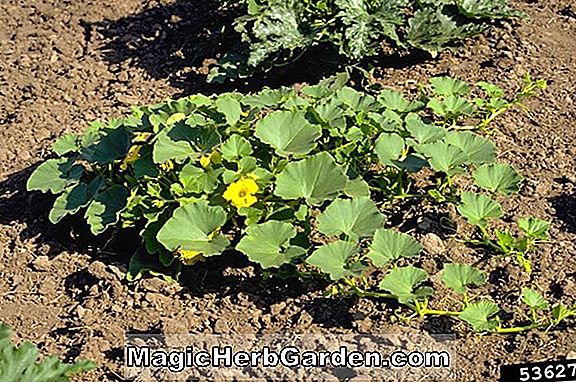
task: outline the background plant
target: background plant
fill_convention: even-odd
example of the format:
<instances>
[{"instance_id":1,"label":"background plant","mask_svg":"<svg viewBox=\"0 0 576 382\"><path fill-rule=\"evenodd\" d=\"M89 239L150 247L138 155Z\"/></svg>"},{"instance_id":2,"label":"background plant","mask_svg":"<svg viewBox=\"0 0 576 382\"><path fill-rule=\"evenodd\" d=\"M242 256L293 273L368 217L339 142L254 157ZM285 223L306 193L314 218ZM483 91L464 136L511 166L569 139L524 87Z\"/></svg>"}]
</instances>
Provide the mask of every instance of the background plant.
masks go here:
<instances>
[{"instance_id":1,"label":"background plant","mask_svg":"<svg viewBox=\"0 0 576 382\"><path fill-rule=\"evenodd\" d=\"M210 74L209 80L219 82L229 78L249 76L255 69L268 69L275 66L282 66L295 60L310 48L321 45L333 48L348 62L354 63L383 53L413 49L424 50L434 55L443 50L457 46L463 39L486 30L494 20L522 16L522 14L509 6L506 0L445 0L441 1L385 0L290 0L286 1L268 0L245 0L240 2L222 1L227 7L238 8L239 15L234 24L235 32L241 34L241 43L224 56Z\"/></svg>"},{"instance_id":2,"label":"background plant","mask_svg":"<svg viewBox=\"0 0 576 382\"><path fill-rule=\"evenodd\" d=\"M548 223L531 217L518 222L523 233L511 249L501 244L499 230L490 237L491 222L503 214L497 199L518 191L522 178L510 165L496 162L496 145L483 134L484 123L495 112L485 105L497 96L512 106L516 101L485 91L486 85L473 86L449 77L434 78L413 98L388 88L370 95L346 86L347 74L340 74L298 91L290 88L263 91L253 95L230 93L209 97L200 94L134 109L132 117L94 124L82 135L68 135L57 141L53 149L58 156L41 164L29 178L28 189L58 194L49 217L53 223L82 211L94 235L114 226L140 228L144 247L132 259L129 277L134 280L147 271L178 274L180 268L236 248L267 271L292 270L296 275L322 273L333 282L333 292L396 299L420 317L430 314L457 316L477 329L502 332L520 330L493 324L494 305L471 299L466 288L483 283L484 277L465 265L446 266L443 276L447 286L463 296L454 311L432 309L434 289L426 283L430 275L416 266L423 248L416 239L386 221L391 209L406 200L454 204L463 218L478 228L480 240L471 237L473 244L484 245L525 260L538 241L546 239ZM377 267L386 275L375 292L367 276ZM541 321L525 326L521 328L541 327ZM469 182L467 191L454 185ZM477 326L474 319L492 323ZM149 265L157 258L162 266Z\"/></svg>"}]
</instances>

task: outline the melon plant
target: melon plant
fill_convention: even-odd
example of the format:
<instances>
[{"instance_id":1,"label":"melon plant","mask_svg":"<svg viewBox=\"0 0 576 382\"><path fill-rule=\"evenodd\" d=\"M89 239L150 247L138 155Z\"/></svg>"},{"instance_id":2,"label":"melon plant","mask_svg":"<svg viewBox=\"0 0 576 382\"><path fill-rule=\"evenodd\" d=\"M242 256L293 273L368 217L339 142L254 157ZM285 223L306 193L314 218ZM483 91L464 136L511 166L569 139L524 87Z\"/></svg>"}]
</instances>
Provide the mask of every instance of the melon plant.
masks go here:
<instances>
[{"instance_id":1,"label":"melon plant","mask_svg":"<svg viewBox=\"0 0 576 382\"><path fill-rule=\"evenodd\" d=\"M8 382L71 382L70 376L94 369L95 364L89 361L79 361L73 364L68 364L62 363L56 356L50 356L39 360L38 348L29 342L25 342L18 346L13 345L10 340L11 330L4 324L0 323L0 380Z\"/></svg>"},{"instance_id":2,"label":"melon plant","mask_svg":"<svg viewBox=\"0 0 576 382\"><path fill-rule=\"evenodd\" d=\"M443 314L460 316L478 330L506 331L492 318L494 306L464 298L458 310L442 312L429 307L434 291L427 283L428 273L415 266L423 250L416 238L402 231L387 219L398 203L411 199L422 202L454 204L462 217L479 229L480 243L507 255L521 253L502 247L489 230L491 221L503 214L498 199L517 191L523 178L510 165L497 161L495 144L479 128L496 114L517 103L518 99L504 99L503 93L485 92L486 84L473 85L448 77L435 77L413 97L387 88L369 95L347 86L348 75L340 74L298 91L292 88L267 89L255 94L228 93L210 96L199 94L134 109L130 117L92 124L83 135L66 135L54 144L55 157L43 162L29 178L27 188L56 195L49 218L54 224L71 214L82 214L95 236L111 228L139 227L144 245L131 263L130 278L139 278L145 271L178 273L181 267L230 251L243 254L251 261L269 272L298 269L299 274L320 272L333 283L333 290L396 299L419 314ZM527 260L537 241L546 237L547 223L533 218L519 222L526 239L509 234L522 250L522 259ZM478 271L458 265L444 269L444 281L458 293L485 281ZM377 292L366 290L368 275L376 267L386 274ZM489 324L477 325L473 318L485 313ZM471 186L461 191L455 184L468 182ZM154 259L163 267L149 267ZM498 100L499 108L488 107ZM530 326L541 327L541 320Z\"/></svg>"},{"instance_id":3,"label":"melon plant","mask_svg":"<svg viewBox=\"0 0 576 382\"><path fill-rule=\"evenodd\" d=\"M231 48L210 73L209 81L221 82L227 79L250 76L255 70L268 70L274 67L284 66L296 60L309 49L320 46L328 48L341 56L342 62L355 63L383 54L399 53L411 49L427 51L434 56L443 50L454 48L466 38L482 32L491 26L495 20L523 17L524 15L510 6L507 0L322 0L246 0L238 1L220 0L226 9L231 9L238 14L233 28L225 28L224 36L236 34L240 36L238 45Z\"/></svg>"}]
</instances>

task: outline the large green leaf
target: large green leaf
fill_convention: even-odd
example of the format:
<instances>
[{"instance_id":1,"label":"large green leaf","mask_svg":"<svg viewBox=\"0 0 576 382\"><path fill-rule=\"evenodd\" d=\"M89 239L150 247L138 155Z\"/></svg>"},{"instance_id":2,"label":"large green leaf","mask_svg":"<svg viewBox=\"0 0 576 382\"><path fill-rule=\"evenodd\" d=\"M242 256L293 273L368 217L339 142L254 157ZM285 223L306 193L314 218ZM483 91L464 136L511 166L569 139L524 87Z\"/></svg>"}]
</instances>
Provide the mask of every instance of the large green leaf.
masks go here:
<instances>
[{"instance_id":1,"label":"large green leaf","mask_svg":"<svg viewBox=\"0 0 576 382\"><path fill-rule=\"evenodd\" d=\"M436 77L429 79L433 90L436 94L444 96L455 95L468 95L471 91L470 86L466 82L456 79L449 77Z\"/></svg>"},{"instance_id":2,"label":"large green leaf","mask_svg":"<svg viewBox=\"0 0 576 382\"><path fill-rule=\"evenodd\" d=\"M445 139L447 143L459 147L468 158L468 162L474 164L479 165L487 163L494 163L496 159L496 146L493 142L477 134L468 131L462 132L452 131L447 134Z\"/></svg>"},{"instance_id":3,"label":"large green leaf","mask_svg":"<svg viewBox=\"0 0 576 382\"><path fill-rule=\"evenodd\" d=\"M297 199L304 198L308 204L314 205L318 205L327 200L336 198L341 191L346 187L347 179L342 170L336 163L330 154L323 152L296 162L290 162L277 177L274 194L285 199Z\"/></svg>"},{"instance_id":4,"label":"large green leaf","mask_svg":"<svg viewBox=\"0 0 576 382\"><path fill-rule=\"evenodd\" d=\"M486 281L486 276L480 271L472 267L465 264L453 263L445 264L442 273L442 279L445 285L456 292L461 294L465 293L470 285L483 285Z\"/></svg>"},{"instance_id":5,"label":"large green leaf","mask_svg":"<svg viewBox=\"0 0 576 382\"><path fill-rule=\"evenodd\" d=\"M242 110L240 102L231 94L223 94L218 97L215 103L217 110L225 116L227 124L232 126L236 124L239 120L241 116Z\"/></svg>"},{"instance_id":6,"label":"large green leaf","mask_svg":"<svg viewBox=\"0 0 576 382\"><path fill-rule=\"evenodd\" d=\"M514 169L513 167L507 164L499 164L486 164L481 166L474 171L473 175L476 185L492 192L498 192L505 195L509 195L518 192L521 183L523 179Z\"/></svg>"},{"instance_id":7,"label":"large green leaf","mask_svg":"<svg viewBox=\"0 0 576 382\"><path fill-rule=\"evenodd\" d=\"M485 227L490 218L498 218L502 216L502 212L499 203L485 195L465 192L461 196L461 203L457 208L460 214L467 219L470 224Z\"/></svg>"},{"instance_id":8,"label":"large green leaf","mask_svg":"<svg viewBox=\"0 0 576 382\"><path fill-rule=\"evenodd\" d=\"M82 166L75 164L75 158L59 158L55 159L50 159L38 166L28 179L27 184L27 190L30 191L36 190L44 192L50 192L54 194L59 194L70 186L78 183L84 171Z\"/></svg>"},{"instance_id":9,"label":"large green leaf","mask_svg":"<svg viewBox=\"0 0 576 382\"><path fill-rule=\"evenodd\" d=\"M306 113L302 111L277 111L267 116L257 123L255 133L256 136L265 143L270 145L282 156L307 154L315 147L316 141L321 135L321 126L310 123L306 117Z\"/></svg>"},{"instance_id":10,"label":"large green leaf","mask_svg":"<svg viewBox=\"0 0 576 382\"><path fill-rule=\"evenodd\" d=\"M196 251L200 252L205 256L210 256L220 254L229 244L229 240L218 232L221 227L226 223L227 217L225 210L219 206L211 206L206 200L202 200L195 203L190 203L180 207L174 211L173 215L159 231L157 237L158 241L166 248L171 251L175 251L179 249L190 251Z\"/></svg>"},{"instance_id":11,"label":"large green leaf","mask_svg":"<svg viewBox=\"0 0 576 382\"><path fill-rule=\"evenodd\" d=\"M429 158L429 162L432 168L437 171L452 175L460 173L464 171L463 165L467 162L468 158L460 148L442 141L418 146L418 150Z\"/></svg>"},{"instance_id":12,"label":"large green leaf","mask_svg":"<svg viewBox=\"0 0 576 382\"><path fill-rule=\"evenodd\" d=\"M416 11L413 16L408 21L408 26L405 38L407 43L413 47L425 50L435 55L440 51L455 44L454 43L467 37L475 31L471 28L469 24L460 25L456 20L455 15L449 15L443 12L444 7L428 7Z\"/></svg>"},{"instance_id":13,"label":"large green leaf","mask_svg":"<svg viewBox=\"0 0 576 382\"><path fill-rule=\"evenodd\" d=\"M72 152L76 152L81 148L80 141L80 137L75 134L68 134L61 137L55 142L53 146L53 150L58 156L62 156L68 153Z\"/></svg>"},{"instance_id":14,"label":"large green leaf","mask_svg":"<svg viewBox=\"0 0 576 382\"><path fill-rule=\"evenodd\" d=\"M428 274L424 270L411 266L405 266L407 267L396 268L392 269L380 283L378 288L389 292L397 298L400 303L405 304L412 302L416 300L421 300L431 295L433 292L432 288L424 286L419 286L428 278Z\"/></svg>"},{"instance_id":15,"label":"large green leaf","mask_svg":"<svg viewBox=\"0 0 576 382\"><path fill-rule=\"evenodd\" d=\"M492 331L499 326L499 320L494 317L499 311L499 306L490 301L482 300L482 301L471 303L463 310L459 317L466 322L471 325L473 329L480 332L483 331Z\"/></svg>"},{"instance_id":16,"label":"large green leaf","mask_svg":"<svg viewBox=\"0 0 576 382\"><path fill-rule=\"evenodd\" d=\"M348 263L351 257L358 252L357 246L353 243L341 240L327 244L326 244L314 251L312 255L307 258L306 262L319 268L324 272L329 274L330 278L335 281L348 277L354 276L355 272L351 270Z\"/></svg>"},{"instance_id":17,"label":"large green leaf","mask_svg":"<svg viewBox=\"0 0 576 382\"><path fill-rule=\"evenodd\" d=\"M385 218L376 207L370 198L364 197L360 197L352 199L338 199L332 202L317 218L318 230L325 235L339 235L344 234L352 241L357 241L363 237L372 236L375 231L382 226Z\"/></svg>"},{"instance_id":18,"label":"large green leaf","mask_svg":"<svg viewBox=\"0 0 576 382\"><path fill-rule=\"evenodd\" d=\"M264 268L277 268L284 264L292 262L296 258L303 255L305 251L303 248L290 245L290 240L295 237L297 233L296 228L289 223L277 221L270 221L265 223L248 226L244 236L237 245L236 249L244 253L252 261L259 264Z\"/></svg>"},{"instance_id":19,"label":"large green leaf","mask_svg":"<svg viewBox=\"0 0 576 382\"><path fill-rule=\"evenodd\" d=\"M115 185L106 189L102 192L96 195L94 199L89 205L86 211L85 216L90 227L91 231L94 235L98 235L104 231L109 227L119 222L120 214L127 204L127 200L130 192L124 187L119 185Z\"/></svg>"},{"instance_id":20,"label":"large green leaf","mask_svg":"<svg viewBox=\"0 0 576 382\"><path fill-rule=\"evenodd\" d=\"M187 158L199 159L203 154L209 154L214 147L220 143L220 137L218 133L215 129L192 127L188 126L183 123L179 123L174 126L163 130L157 137L153 152L153 159L156 164L164 163L170 160L182 161Z\"/></svg>"},{"instance_id":21,"label":"large green leaf","mask_svg":"<svg viewBox=\"0 0 576 382\"><path fill-rule=\"evenodd\" d=\"M56 199L49 215L49 219L54 225L60 221L66 216L70 214L74 214L79 211L82 207L86 206L88 201L87 188L88 188L86 183L80 183L67 189Z\"/></svg>"},{"instance_id":22,"label":"large green leaf","mask_svg":"<svg viewBox=\"0 0 576 382\"><path fill-rule=\"evenodd\" d=\"M179 179L183 186L184 192L199 193L209 193L215 190L218 185L218 176L220 172L210 169L205 169L197 167L192 164L188 164L184 166L179 174Z\"/></svg>"},{"instance_id":23,"label":"large green leaf","mask_svg":"<svg viewBox=\"0 0 576 382\"><path fill-rule=\"evenodd\" d=\"M396 134L382 133L376 141L375 151L379 158L381 163L386 166L397 166L397 162L403 154L405 147L405 143L403 138Z\"/></svg>"},{"instance_id":24,"label":"large green leaf","mask_svg":"<svg viewBox=\"0 0 576 382\"><path fill-rule=\"evenodd\" d=\"M88 160L95 163L102 164L110 163L121 158L125 157L128 152L131 145L131 135L125 127L120 127L108 132L98 143L83 150L82 155Z\"/></svg>"},{"instance_id":25,"label":"large green leaf","mask_svg":"<svg viewBox=\"0 0 576 382\"><path fill-rule=\"evenodd\" d=\"M224 159L230 161L236 161L241 158L246 157L251 155L253 151L249 141L245 138L237 134L233 134L221 147L220 150Z\"/></svg>"},{"instance_id":26,"label":"large green leaf","mask_svg":"<svg viewBox=\"0 0 576 382\"><path fill-rule=\"evenodd\" d=\"M376 267L381 267L387 264L395 261L402 257L409 257L416 256L422 251L422 247L419 242L409 235L404 233L397 232L389 229L380 228L375 232L373 241L368 252L367 257L371 259L373 263Z\"/></svg>"},{"instance_id":27,"label":"large green leaf","mask_svg":"<svg viewBox=\"0 0 576 382\"><path fill-rule=\"evenodd\" d=\"M419 115L414 113L411 113L406 116L405 120L406 124L406 128L415 140L420 144L424 144L431 143L435 142L444 138L447 132L445 128L429 124L424 123Z\"/></svg>"},{"instance_id":28,"label":"large green leaf","mask_svg":"<svg viewBox=\"0 0 576 382\"><path fill-rule=\"evenodd\" d=\"M424 106L423 102L413 101L408 101L402 93L388 89L384 89L378 96L378 101L387 108L397 111L401 113L416 111Z\"/></svg>"}]
</instances>

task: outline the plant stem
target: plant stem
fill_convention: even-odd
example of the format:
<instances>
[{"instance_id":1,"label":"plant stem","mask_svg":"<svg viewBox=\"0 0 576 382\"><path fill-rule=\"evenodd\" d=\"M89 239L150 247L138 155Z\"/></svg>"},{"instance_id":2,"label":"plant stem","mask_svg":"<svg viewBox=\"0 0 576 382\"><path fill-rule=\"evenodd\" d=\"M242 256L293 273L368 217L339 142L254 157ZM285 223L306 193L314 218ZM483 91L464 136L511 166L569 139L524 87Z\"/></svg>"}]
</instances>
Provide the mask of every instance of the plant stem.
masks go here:
<instances>
[{"instance_id":1,"label":"plant stem","mask_svg":"<svg viewBox=\"0 0 576 382\"><path fill-rule=\"evenodd\" d=\"M504 328L496 328L495 332L499 334L507 334L518 333L534 329L545 327L550 325L550 323L539 324L537 323L533 323L533 324L525 326L516 327Z\"/></svg>"},{"instance_id":2,"label":"plant stem","mask_svg":"<svg viewBox=\"0 0 576 382\"><path fill-rule=\"evenodd\" d=\"M449 316L458 316L463 312L451 311L438 310L430 309L425 309L421 311L422 315L430 315Z\"/></svg>"}]
</instances>

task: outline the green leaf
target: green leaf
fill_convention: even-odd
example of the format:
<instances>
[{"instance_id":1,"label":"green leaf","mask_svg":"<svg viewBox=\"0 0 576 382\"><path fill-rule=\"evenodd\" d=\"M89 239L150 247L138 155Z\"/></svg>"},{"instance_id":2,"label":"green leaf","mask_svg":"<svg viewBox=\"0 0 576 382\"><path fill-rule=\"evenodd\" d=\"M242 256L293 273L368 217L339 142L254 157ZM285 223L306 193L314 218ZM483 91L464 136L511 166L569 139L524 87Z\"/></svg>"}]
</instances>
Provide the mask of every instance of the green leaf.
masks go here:
<instances>
[{"instance_id":1,"label":"green leaf","mask_svg":"<svg viewBox=\"0 0 576 382\"><path fill-rule=\"evenodd\" d=\"M449 119L453 119L459 117L463 115L468 115L472 114L474 110L472 105L467 99L452 95L450 95L441 100L434 98L430 99L427 106L436 114L445 118Z\"/></svg>"},{"instance_id":2,"label":"green leaf","mask_svg":"<svg viewBox=\"0 0 576 382\"><path fill-rule=\"evenodd\" d=\"M411 266L404 267L391 269L384 279L380 282L379 287L381 289L389 292L396 297L401 304L407 304L417 300L422 300L433 294L432 288L424 286L420 286L423 282L427 280L428 276L427 272L421 269Z\"/></svg>"},{"instance_id":3,"label":"green leaf","mask_svg":"<svg viewBox=\"0 0 576 382\"><path fill-rule=\"evenodd\" d=\"M242 110L240 102L233 96L229 94L223 94L218 97L215 103L217 110L225 116L228 125L233 126L238 122L242 114Z\"/></svg>"},{"instance_id":4,"label":"green leaf","mask_svg":"<svg viewBox=\"0 0 576 382\"><path fill-rule=\"evenodd\" d=\"M458 4L458 6L463 15L470 18L483 19L499 19L513 17L527 17L524 13L516 10L509 5L507 0L461 0Z\"/></svg>"},{"instance_id":5,"label":"green leaf","mask_svg":"<svg viewBox=\"0 0 576 382\"><path fill-rule=\"evenodd\" d=\"M171 116L167 118L166 123L167 126L171 126L177 123L186 119L186 114L184 113L178 112L180 113L175 113L171 115Z\"/></svg>"},{"instance_id":6,"label":"green leaf","mask_svg":"<svg viewBox=\"0 0 576 382\"><path fill-rule=\"evenodd\" d=\"M58 156L62 156L66 154L72 152L78 152L81 146L80 143L80 139L78 135L74 134L68 134L61 137L55 142L53 146L53 150Z\"/></svg>"},{"instance_id":7,"label":"green leaf","mask_svg":"<svg viewBox=\"0 0 576 382\"><path fill-rule=\"evenodd\" d=\"M262 141L272 146L281 156L298 155L303 155L308 153L316 146L316 141L321 135L321 129L319 125L313 125L307 120L305 112L276 111L258 122L256 126L255 135Z\"/></svg>"},{"instance_id":8,"label":"green leaf","mask_svg":"<svg viewBox=\"0 0 576 382\"><path fill-rule=\"evenodd\" d=\"M468 131L462 132L451 131L446 134L445 141L448 143L460 148L468 158L468 162L474 164L479 165L487 163L494 163L496 159L496 146L493 142L477 134Z\"/></svg>"},{"instance_id":9,"label":"green leaf","mask_svg":"<svg viewBox=\"0 0 576 382\"><path fill-rule=\"evenodd\" d=\"M465 192L461 194L461 203L457 208L460 214L467 219L470 224L485 227L490 218L498 218L502 216L502 212L499 203L485 195Z\"/></svg>"},{"instance_id":10,"label":"green leaf","mask_svg":"<svg viewBox=\"0 0 576 382\"><path fill-rule=\"evenodd\" d=\"M245 138L237 134L233 134L221 147L222 156L225 160L233 162L238 160L243 157L246 157L251 155L253 151L249 141Z\"/></svg>"},{"instance_id":11,"label":"green leaf","mask_svg":"<svg viewBox=\"0 0 576 382\"><path fill-rule=\"evenodd\" d=\"M424 123L419 115L414 113L411 113L406 116L405 120L406 124L406 128L410 134L414 137L419 144L423 144L432 143L440 140L444 138L446 134L447 130L441 127Z\"/></svg>"},{"instance_id":12,"label":"green leaf","mask_svg":"<svg viewBox=\"0 0 576 382\"><path fill-rule=\"evenodd\" d=\"M552 315L558 324L559 323L564 320L572 316L576 316L576 311L568 309L564 305L560 304L557 305L552 308Z\"/></svg>"},{"instance_id":13,"label":"green leaf","mask_svg":"<svg viewBox=\"0 0 576 382\"><path fill-rule=\"evenodd\" d=\"M229 244L229 240L217 231L226 223L227 215L224 209L219 206L210 206L207 201L202 200L195 203L190 203L182 206L175 210L172 216L160 230L157 236L158 241L166 248L171 251L175 251L179 249L190 251L197 251L202 253L206 257L220 254Z\"/></svg>"},{"instance_id":14,"label":"green leaf","mask_svg":"<svg viewBox=\"0 0 576 382\"><path fill-rule=\"evenodd\" d=\"M289 223L277 221L269 221L262 224L249 225L246 230L245 235L236 246L237 250L244 253L252 261L259 264L264 268L278 268L284 264L290 263L295 259L303 255L306 251L302 248L290 245L290 240L295 237L297 233L296 228Z\"/></svg>"},{"instance_id":15,"label":"green leaf","mask_svg":"<svg viewBox=\"0 0 576 382\"><path fill-rule=\"evenodd\" d=\"M103 232L109 227L119 222L120 214L127 204L129 192L125 187L119 185L115 185L106 189L102 192L96 195L94 199L89 205L86 211L85 216L93 234L97 235Z\"/></svg>"},{"instance_id":16,"label":"green leaf","mask_svg":"<svg viewBox=\"0 0 576 382\"><path fill-rule=\"evenodd\" d=\"M371 195L370 188L368 184L360 177L348 180L345 187L343 191L344 194L352 198L359 197L370 197Z\"/></svg>"},{"instance_id":17,"label":"green leaf","mask_svg":"<svg viewBox=\"0 0 576 382\"><path fill-rule=\"evenodd\" d=\"M471 27L471 24L461 24L456 21L456 15L447 14L443 13L444 7L425 7L427 8L417 10L412 17L408 21L408 26L406 34L406 43L413 47L425 50L429 52L434 56L440 51L454 45L459 41L478 31L480 29Z\"/></svg>"},{"instance_id":18,"label":"green leaf","mask_svg":"<svg viewBox=\"0 0 576 382\"><path fill-rule=\"evenodd\" d=\"M442 274L442 280L447 287L460 294L464 294L470 285L483 285L486 281L486 277L484 273L472 267L465 264L451 263L446 265L445 263Z\"/></svg>"},{"instance_id":19,"label":"green leaf","mask_svg":"<svg viewBox=\"0 0 576 382\"><path fill-rule=\"evenodd\" d=\"M83 167L75 164L75 158L59 158L55 159L50 159L38 166L31 175L27 182L27 191L39 190L45 193L50 192L54 194L59 194L70 186L78 183L84 171Z\"/></svg>"},{"instance_id":20,"label":"green leaf","mask_svg":"<svg viewBox=\"0 0 576 382\"><path fill-rule=\"evenodd\" d=\"M323 152L299 161L289 163L278 176L276 182L275 195L289 200L294 199L304 198L308 204L314 205L318 205L327 200L335 199L341 191L345 188L347 182L347 178L340 167L328 153Z\"/></svg>"},{"instance_id":21,"label":"green leaf","mask_svg":"<svg viewBox=\"0 0 576 382\"><path fill-rule=\"evenodd\" d=\"M532 309L536 310L537 309L544 310L548 309L549 305L548 301L539 293L531 288L523 287L522 290L522 301Z\"/></svg>"},{"instance_id":22,"label":"green leaf","mask_svg":"<svg viewBox=\"0 0 576 382\"><path fill-rule=\"evenodd\" d=\"M93 362L87 361L78 361L73 364L69 364L61 363L57 357L53 356L45 357L39 360L39 354L36 346L29 342L24 342L18 347L14 346L10 340L10 329L5 325L0 322L0 381L11 382L71 382L69 376L94 369L96 366Z\"/></svg>"},{"instance_id":23,"label":"green leaf","mask_svg":"<svg viewBox=\"0 0 576 382\"><path fill-rule=\"evenodd\" d=\"M418 150L428 157L430 165L434 170L445 173L450 176L464 171L463 165L467 162L468 158L460 148L442 141L423 145L419 146Z\"/></svg>"},{"instance_id":24,"label":"green leaf","mask_svg":"<svg viewBox=\"0 0 576 382\"><path fill-rule=\"evenodd\" d=\"M539 240L548 240L548 231L550 227L550 222L540 219L532 217L526 218L520 218L517 223L519 228L524 234L527 238Z\"/></svg>"},{"instance_id":25,"label":"green leaf","mask_svg":"<svg viewBox=\"0 0 576 382\"><path fill-rule=\"evenodd\" d=\"M208 169L204 169L197 167L192 164L188 164L184 166L179 174L179 179L183 186L185 192L196 193L209 193L215 190L218 186L218 176L220 172Z\"/></svg>"},{"instance_id":26,"label":"green leaf","mask_svg":"<svg viewBox=\"0 0 576 382\"><path fill-rule=\"evenodd\" d=\"M381 163L386 166L392 166L396 167L396 161L400 159L403 154L405 147L405 143L403 138L396 134L382 133L376 141L375 147L375 151L379 158Z\"/></svg>"},{"instance_id":27,"label":"green leaf","mask_svg":"<svg viewBox=\"0 0 576 382\"><path fill-rule=\"evenodd\" d=\"M80 183L67 189L56 199L49 215L49 220L54 224L60 222L65 216L77 213L80 209L88 204L87 184L83 183Z\"/></svg>"},{"instance_id":28,"label":"green leaf","mask_svg":"<svg viewBox=\"0 0 576 382\"><path fill-rule=\"evenodd\" d=\"M326 244L314 251L312 255L307 258L306 262L321 269L323 272L328 274L332 280L337 281L343 278L354 276L356 274L348 268L348 263L351 257L358 253L358 249L354 243L339 240L328 244Z\"/></svg>"},{"instance_id":29,"label":"green leaf","mask_svg":"<svg viewBox=\"0 0 576 382\"><path fill-rule=\"evenodd\" d=\"M471 325L474 330L479 332L484 331L492 331L499 327L499 321L497 317L493 317L499 312L499 306L490 301L482 300L482 301L471 303L463 310L459 317L470 325Z\"/></svg>"},{"instance_id":30,"label":"green leaf","mask_svg":"<svg viewBox=\"0 0 576 382\"><path fill-rule=\"evenodd\" d=\"M376 207L370 198L364 197L360 197L352 199L336 199L317 217L318 229L321 233L329 236L345 234L350 241L357 242L360 238L365 237L372 236L376 229L382 226L385 218Z\"/></svg>"},{"instance_id":31,"label":"green leaf","mask_svg":"<svg viewBox=\"0 0 576 382\"><path fill-rule=\"evenodd\" d=\"M471 91L470 87L466 82L456 79L449 77L436 77L429 79L432 86L433 91L438 95L446 96L453 95L468 95Z\"/></svg>"},{"instance_id":32,"label":"green leaf","mask_svg":"<svg viewBox=\"0 0 576 382\"><path fill-rule=\"evenodd\" d=\"M148 274L154 277L160 277L166 281L172 282L177 281L180 275L182 264L178 262L173 261L173 264L167 266L161 262L162 254L154 256L142 250L138 250L131 256L126 276L127 282L134 282L139 280L147 274Z\"/></svg>"},{"instance_id":33,"label":"green leaf","mask_svg":"<svg viewBox=\"0 0 576 382\"><path fill-rule=\"evenodd\" d=\"M92 162L100 164L106 164L125 157L128 152L131 145L131 136L127 129L123 127L119 127L109 132L96 144L85 149L86 150L82 152L86 159Z\"/></svg>"},{"instance_id":34,"label":"green leaf","mask_svg":"<svg viewBox=\"0 0 576 382\"><path fill-rule=\"evenodd\" d=\"M378 96L378 101L385 107L401 113L415 111L420 109L425 105L421 102L415 101L413 102L406 100L403 94L399 92L388 89L383 89Z\"/></svg>"},{"instance_id":35,"label":"green leaf","mask_svg":"<svg viewBox=\"0 0 576 382\"><path fill-rule=\"evenodd\" d=\"M220 144L220 137L218 133L215 129L201 128L195 128L179 123L171 128L165 129L157 136L157 140L154 146L153 155L154 162L158 164L164 163L170 160L175 160L180 162L187 158L199 159L203 154L209 154L216 145Z\"/></svg>"},{"instance_id":36,"label":"green leaf","mask_svg":"<svg viewBox=\"0 0 576 382\"><path fill-rule=\"evenodd\" d=\"M521 183L523 179L514 169L513 167L507 164L485 164L474 170L473 175L476 185L492 192L498 192L505 195L509 195L518 192Z\"/></svg>"},{"instance_id":37,"label":"green leaf","mask_svg":"<svg viewBox=\"0 0 576 382\"><path fill-rule=\"evenodd\" d=\"M367 257L371 259L373 263L376 267L381 267L387 264L395 261L402 257L409 257L416 256L422 251L422 247L419 242L409 235L391 230L382 228L377 230L374 235L374 238L369 250Z\"/></svg>"}]
</instances>

